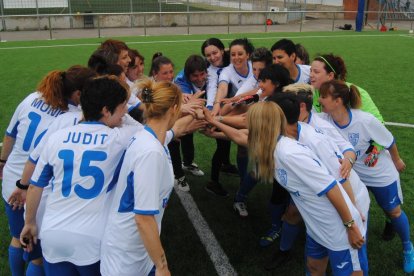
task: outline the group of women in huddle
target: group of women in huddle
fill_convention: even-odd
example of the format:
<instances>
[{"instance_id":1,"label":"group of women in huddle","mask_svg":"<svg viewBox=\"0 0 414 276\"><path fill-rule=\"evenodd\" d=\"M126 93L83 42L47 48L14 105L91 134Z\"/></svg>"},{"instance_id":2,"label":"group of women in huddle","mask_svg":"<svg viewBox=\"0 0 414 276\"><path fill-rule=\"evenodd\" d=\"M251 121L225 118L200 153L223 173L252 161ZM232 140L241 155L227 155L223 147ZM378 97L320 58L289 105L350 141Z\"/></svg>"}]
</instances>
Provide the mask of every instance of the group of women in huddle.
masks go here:
<instances>
[{"instance_id":1,"label":"group of women in huddle","mask_svg":"<svg viewBox=\"0 0 414 276\"><path fill-rule=\"evenodd\" d=\"M201 128L204 134L216 139L217 147L212 159L210 180L205 189L219 196L227 196L228 192L219 181L219 171L239 173L240 187L235 196L233 207L240 216L248 216L246 204L248 194L258 182L272 183L273 187L270 203L272 227L260 240L261 246L267 246L280 236L280 246L265 269L273 269L291 259L290 250L301 229L302 219L306 227L306 270L309 275L324 275L329 260L333 275L368 275L367 234L370 201L368 190L372 193L402 241L404 272L414 272L414 250L411 242L408 218L401 208L402 196L399 175L405 168L392 135L384 126L382 117L366 91L345 81L347 72L342 58L331 54L317 56L310 66L299 63L298 49L304 49L287 39L278 40L270 49L254 47L248 39L236 39L230 43L228 51L218 38L209 38L201 45L201 55L193 55L188 58L182 71L174 79L174 66L171 60L160 53L154 55L148 77L143 76L144 57L121 41L107 40L90 56L88 67L74 66L65 71L51 71L40 83L36 91L25 98L17 108L7 129L0 158L3 171L3 193L12 239L9 249L9 261L12 275L170 275L168 264L160 238L162 218L174 185L181 191L190 191L183 170L199 176L205 175L193 161L195 148L192 133ZM231 140L237 144L237 170L229 161ZM24 272L25 260L30 263Z\"/></svg>"}]
</instances>

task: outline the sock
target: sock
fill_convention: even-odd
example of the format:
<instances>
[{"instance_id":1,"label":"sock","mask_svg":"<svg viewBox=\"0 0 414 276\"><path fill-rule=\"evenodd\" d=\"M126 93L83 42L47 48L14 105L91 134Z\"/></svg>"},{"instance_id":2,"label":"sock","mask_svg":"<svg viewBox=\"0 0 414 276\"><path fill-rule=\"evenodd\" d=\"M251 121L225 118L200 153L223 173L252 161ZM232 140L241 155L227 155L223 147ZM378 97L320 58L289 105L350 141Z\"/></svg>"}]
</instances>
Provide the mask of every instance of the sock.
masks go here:
<instances>
[{"instance_id":1,"label":"sock","mask_svg":"<svg viewBox=\"0 0 414 276\"><path fill-rule=\"evenodd\" d=\"M283 251L287 251L291 249L301 229L300 226L287 223L288 222L283 222L281 235L280 246L280 250Z\"/></svg>"},{"instance_id":2,"label":"sock","mask_svg":"<svg viewBox=\"0 0 414 276\"><path fill-rule=\"evenodd\" d=\"M24 269L25 263L23 259L23 249L21 248L17 248L10 245L8 250L9 252L9 263L12 276L24 276Z\"/></svg>"},{"instance_id":3,"label":"sock","mask_svg":"<svg viewBox=\"0 0 414 276\"><path fill-rule=\"evenodd\" d=\"M30 262L27 268L26 272L26 276L45 276L45 271L44 273L43 265L37 265L32 262Z\"/></svg>"},{"instance_id":4,"label":"sock","mask_svg":"<svg viewBox=\"0 0 414 276\"><path fill-rule=\"evenodd\" d=\"M403 245L403 250L406 251L410 251L412 247L411 248L410 235L410 228L409 224L408 219L404 211L401 211L401 215L397 218L393 218L391 219L394 229L400 237L401 240Z\"/></svg>"},{"instance_id":5,"label":"sock","mask_svg":"<svg viewBox=\"0 0 414 276\"><path fill-rule=\"evenodd\" d=\"M285 211L286 207L286 204L276 204L270 203L269 206L271 214L271 219L272 227L276 227L274 228L279 229L282 227L282 219L281 221L282 216Z\"/></svg>"}]
</instances>

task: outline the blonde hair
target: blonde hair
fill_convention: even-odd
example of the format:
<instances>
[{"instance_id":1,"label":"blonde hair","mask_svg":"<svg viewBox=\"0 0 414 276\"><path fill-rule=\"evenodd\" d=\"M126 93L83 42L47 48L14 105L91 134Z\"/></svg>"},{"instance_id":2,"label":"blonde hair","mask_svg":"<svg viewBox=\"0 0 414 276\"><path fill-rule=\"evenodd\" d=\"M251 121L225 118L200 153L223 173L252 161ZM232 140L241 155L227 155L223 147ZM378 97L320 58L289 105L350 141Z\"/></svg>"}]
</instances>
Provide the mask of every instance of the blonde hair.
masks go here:
<instances>
[{"instance_id":1,"label":"blonde hair","mask_svg":"<svg viewBox=\"0 0 414 276\"><path fill-rule=\"evenodd\" d=\"M150 79L146 79L141 81L137 86L142 90L141 94L142 100L145 106L144 117L147 119L155 118L159 118L165 115L168 110L175 105L177 106L177 110L180 110L182 102L182 93L180 89L174 84L166 81L161 81L157 82ZM175 114L178 118L179 113Z\"/></svg>"},{"instance_id":2,"label":"blonde hair","mask_svg":"<svg viewBox=\"0 0 414 276\"><path fill-rule=\"evenodd\" d=\"M249 108L247 115L249 133L248 136L248 148L249 160L252 165L254 173L258 179L265 182L272 183L274 176L275 163L274 156L277 140L280 135L285 133L286 119L282 110L275 102L261 102L255 104Z\"/></svg>"},{"instance_id":3,"label":"blonde hair","mask_svg":"<svg viewBox=\"0 0 414 276\"><path fill-rule=\"evenodd\" d=\"M294 83L296 84L291 84L284 87L283 88L283 92L290 92L296 94L297 94L300 92L306 92L313 95L314 93L314 89L311 85L302 83Z\"/></svg>"}]
</instances>

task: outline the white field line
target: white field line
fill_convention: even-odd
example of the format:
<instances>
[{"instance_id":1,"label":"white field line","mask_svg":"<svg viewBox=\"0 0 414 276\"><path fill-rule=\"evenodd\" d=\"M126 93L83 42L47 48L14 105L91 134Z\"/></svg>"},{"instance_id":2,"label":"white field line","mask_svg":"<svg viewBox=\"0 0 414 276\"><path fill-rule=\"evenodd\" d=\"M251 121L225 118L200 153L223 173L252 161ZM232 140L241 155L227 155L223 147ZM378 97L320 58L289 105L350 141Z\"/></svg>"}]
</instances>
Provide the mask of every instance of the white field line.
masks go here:
<instances>
[{"instance_id":1,"label":"white field line","mask_svg":"<svg viewBox=\"0 0 414 276\"><path fill-rule=\"evenodd\" d=\"M176 194L177 194L186 212L207 252L216 270L218 275L223 275L230 276L237 275L235 270L230 263L227 256L224 252L199 210L190 193L183 192L175 187Z\"/></svg>"},{"instance_id":2,"label":"white field line","mask_svg":"<svg viewBox=\"0 0 414 276\"><path fill-rule=\"evenodd\" d=\"M393 122L385 122L385 125L395 126L404 127L410 128L414 128L414 124L401 123Z\"/></svg>"},{"instance_id":3,"label":"white field line","mask_svg":"<svg viewBox=\"0 0 414 276\"><path fill-rule=\"evenodd\" d=\"M288 38L292 39L297 38L330 38L335 37L333 38L352 37L383 37L400 36L404 35L383 35L379 34L377 35L341 35L321 36L323 35L315 36L284 36L262 37L258 37L248 38L251 40L262 40L275 39ZM67 44L49 45L29 46L7 47L0 47L0 50L4 50L27 49L50 48L71 47L92 46L96 46L100 44L100 41L95 43L75 44ZM124 42L130 44L143 44L176 43L199 42L204 42L204 39L196 39L192 40L175 40L153 41L146 41ZM235 38L222 38L221 41L231 41Z\"/></svg>"}]
</instances>

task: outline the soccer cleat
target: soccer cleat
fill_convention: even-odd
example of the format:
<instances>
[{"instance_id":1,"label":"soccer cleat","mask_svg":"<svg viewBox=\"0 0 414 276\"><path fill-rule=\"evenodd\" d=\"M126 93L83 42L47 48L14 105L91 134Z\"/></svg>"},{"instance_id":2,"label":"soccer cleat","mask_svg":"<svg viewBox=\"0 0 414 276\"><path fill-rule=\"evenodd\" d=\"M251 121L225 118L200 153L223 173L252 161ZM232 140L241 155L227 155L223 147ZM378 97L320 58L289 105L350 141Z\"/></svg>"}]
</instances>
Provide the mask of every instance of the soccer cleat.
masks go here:
<instances>
[{"instance_id":1,"label":"soccer cleat","mask_svg":"<svg viewBox=\"0 0 414 276\"><path fill-rule=\"evenodd\" d=\"M196 176L204 176L204 172L200 170L197 164L193 162L189 165L184 165L183 163L182 167L184 171L189 172Z\"/></svg>"},{"instance_id":2,"label":"soccer cleat","mask_svg":"<svg viewBox=\"0 0 414 276\"><path fill-rule=\"evenodd\" d=\"M270 261L264 265L265 270L269 271L279 268L277 267L285 266L292 258L292 256L289 250L287 251L281 251L279 248L273 255Z\"/></svg>"},{"instance_id":3,"label":"soccer cleat","mask_svg":"<svg viewBox=\"0 0 414 276\"><path fill-rule=\"evenodd\" d=\"M246 206L247 205L243 202L234 202L233 207L236 212L238 212L239 216L242 217L246 217L248 216L248 212Z\"/></svg>"},{"instance_id":4,"label":"soccer cleat","mask_svg":"<svg viewBox=\"0 0 414 276\"><path fill-rule=\"evenodd\" d=\"M281 228L277 228L272 226L272 227L267 233L267 234L261 237L259 243L261 247L266 247L272 244L276 239L280 237Z\"/></svg>"},{"instance_id":5,"label":"soccer cleat","mask_svg":"<svg viewBox=\"0 0 414 276\"><path fill-rule=\"evenodd\" d=\"M234 175L238 176L239 175L239 171L238 171L237 167L232 164L223 164L220 170L220 171L225 173Z\"/></svg>"},{"instance_id":6,"label":"soccer cleat","mask_svg":"<svg viewBox=\"0 0 414 276\"><path fill-rule=\"evenodd\" d=\"M403 264L403 268L406 273L410 273L414 272L414 249L412 245L411 246L411 250L407 252L408 251L404 251L403 254L404 261Z\"/></svg>"},{"instance_id":7,"label":"soccer cleat","mask_svg":"<svg viewBox=\"0 0 414 276\"><path fill-rule=\"evenodd\" d=\"M211 181L205 186L205 190L218 196L226 197L228 196L228 192L224 189L220 183L212 181Z\"/></svg>"},{"instance_id":8,"label":"soccer cleat","mask_svg":"<svg viewBox=\"0 0 414 276\"><path fill-rule=\"evenodd\" d=\"M187 182L185 178L185 176L180 177L182 178L176 179L175 179L174 183L177 188L181 191L185 192L189 192L190 190L189 184Z\"/></svg>"},{"instance_id":9,"label":"soccer cleat","mask_svg":"<svg viewBox=\"0 0 414 276\"><path fill-rule=\"evenodd\" d=\"M384 229L382 235L382 239L385 241L391 241L395 236L395 231L391 222L387 221L385 223Z\"/></svg>"}]
</instances>

